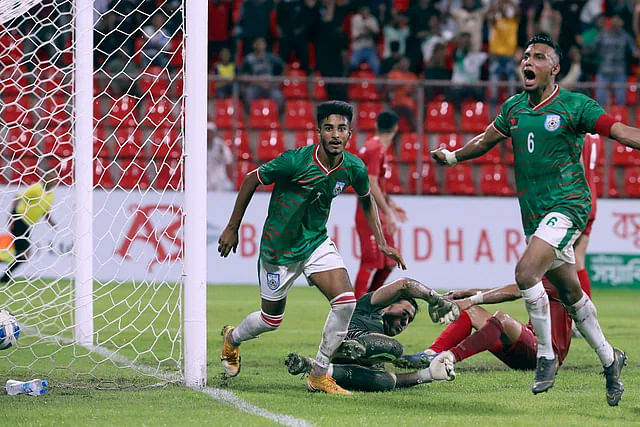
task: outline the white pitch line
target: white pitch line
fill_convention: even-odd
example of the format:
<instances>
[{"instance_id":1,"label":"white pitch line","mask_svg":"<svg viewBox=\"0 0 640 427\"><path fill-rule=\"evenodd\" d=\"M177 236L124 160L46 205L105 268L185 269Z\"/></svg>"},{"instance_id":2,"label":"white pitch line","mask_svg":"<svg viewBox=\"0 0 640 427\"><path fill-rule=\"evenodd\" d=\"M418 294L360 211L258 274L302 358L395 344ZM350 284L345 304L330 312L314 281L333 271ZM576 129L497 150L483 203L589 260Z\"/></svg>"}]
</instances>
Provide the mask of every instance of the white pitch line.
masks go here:
<instances>
[{"instance_id":1,"label":"white pitch line","mask_svg":"<svg viewBox=\"0 0 640 427\"><path fill-rule=\"evenodd\" d=\"M310 427L314 425L305 420L286 415L274 413L254 405L244 400L232 392L227 390L212 387L198 388L193 387L192 389L208 395L218 402L232 406L239 410L249 414L269 419L280 424L293 427ZM178 374L170 374L142 365L135 364L133 361L119 354L112 350L99 346L83 346L107 359L141 371L149 375L159 377L168 382L175 382L181 379ZM38 337L56 342L67 344L74 344L73 340L62 337L41 335L35 328L25 327L24 329L31 331Z\"/></svg>"}]
</instances>

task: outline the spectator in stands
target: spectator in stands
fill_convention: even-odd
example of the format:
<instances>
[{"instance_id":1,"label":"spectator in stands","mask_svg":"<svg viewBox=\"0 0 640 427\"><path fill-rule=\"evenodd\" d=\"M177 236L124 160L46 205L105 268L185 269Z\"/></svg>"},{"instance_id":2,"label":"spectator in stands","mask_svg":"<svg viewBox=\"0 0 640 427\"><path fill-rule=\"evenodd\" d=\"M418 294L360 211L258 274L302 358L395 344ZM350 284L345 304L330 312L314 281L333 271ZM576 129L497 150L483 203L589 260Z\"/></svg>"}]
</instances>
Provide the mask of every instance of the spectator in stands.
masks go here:
<instances>
[{"instance_id":1,"label":"spectator in stands","mask_svg":"<svg viewBox=\"0 0 640 427\"><path fill-rule=\"evenodd\" d=\"M632 22L632 30L633 30L631 34L634 36L637 45L640 46L640 1L635 4L633 11Z\"/></svg>"},{"instance_id":2,"label":"spectator in stands","mask_svg":"<svg viewBox=\"0 0 640 427\"><path fill-rule=\"evenodd\" d=\"M605 8L607 16L611 17L616 16L620 17L623 21L622 28L628 33L633 34L633 18L634 4L637 1L621 0L607 0Z\"/></svg>"},{"instance_id":3,"label":"spectator in stands","mask_svg":"<svg viewBox=\"0 0 640 427\"><path fill-rule=\"evenodd\" d=\"M167 52L169 48L170 36L165 30L164 26L166 22L166 16L160 12L156 12L151 18L150 22L142 27L142 32L145 42L142 50L143 54L142 67L146 66L150 64L162 67L166 67L169 61L169 56Z\"/></svg>"},{"instance_id":4,"label":"spectator in stands","mask_svg":"<svg viewBox=\"0 0 640 427\"><path fill-rule=\"evenodd\" d=\"M106 73L108 77L108 86L107 90L110 95L115 96L119 96L125 94L138 95L137 87L134 83L141 72L139 68L125 52L121 50L116 50L108 59L103 69Z\"/></svg>"},{"instance_id":5,"label":"spectator in stands","mask_svg":"<svg viewBox=\"0 0 640 427\"><path fill-rule=\"evenodd\" d=\"M451 15L455 22L458 33L469 33L471 36L471 51L477 52L482 50L483 38L482 32L488 8L484 6L476 0L462 0L462 8L452 8L453 1L449 1L449 10L446 12Z\"/></svg>"},{"instance_id":6,"label":"spectator in stands","mask_svg":"<svg viewBox=\"0 0 640 427\"><path fill-rule=\"evenodd\" d=\"M270 28L270 17L274 4L273 0L243 0L240 12L240 17L234 30L234 34L242 43L243 52L246 54L253 45L254 40L258 38L262 38L266 41L268 40Z\"/></svg>"},{"instance_id":7,"label":"spectator in stands","mask_svg":"<svg viewBox=\"0 0 640 427\"><path fill-rule=\"evenodd\" d=\"M487 58L487 53L479 51L472 51L472 39L471 34L467 32L463 32L456 37L455 48L452 52L451 56L452 68L452 83L456 83L450 88L450 97L459 109L462 100L466 98L470 98L474 100L484 100L484 87L472 85L480 81L481 69Z\"/></svg>"},{"instance_id":8,"label":"spectator in stands","mask_svg":"<svg viewBox=\"0 0 640 427\"><path fill-rule=\"evenodd\" d=\"M280 0L276 7L277 21L279 32L281 36L279 42L279 53L284 63L288 62L291 51L295 52L296 57L300 64L302 70L309 72L309 49L308 45L311 37L318 14L317 0Z\"/></svg>"},{"instance_id":9,"label":"spectator in stands","mask_svg":"<svg viewBox=\"0 0 640 427\"><path fill-rule=\"evenodd\" d=\"M208 49L209 61L213 61L223 48L232 48L231 43L231 37L233 25L232 14L232 0L208 0Z\"/></svg>"},{"instance_id":10,"label":"spectator in stands","mask_svg":"<svg viewBox=\"0 0 640 427\"><path fill-rule=\"evenodd\" d=\"M549 35L554 42L558 43L562 24L562 17L559 11L553 8L551 2L548 0L544 0L539 10L539 12L534 14L536 24L534 34L544 33Z\"/></svg>"},{"instance_id":11,"label":"spectator in stands","mask_svg":"<svg viewBox=\"0 0 640 427\"><path fill-rule=\"evenodd\" d=\"M606 19L605 15L600 15L594 20L594 25L585 30L580 36L580 39L582 47L582 63L583 81L592 81L597 73L599 61L599 52L594 47L595 42L600 32L604 30Z\"/></svg>"},{"instance_id":12,"label":"spectator in stands","mask_svg":"<svg viewBox=\"0 0 640 427\"><path fill-rule=\"evenodd\" d=\"M410 34L407 40L407 55L410 59L412 71L417 72L421 71L423 62L422 53L422 45L428 36L430 28L429 20L432 15L440 15L440 12L431 0L418 0L417 4L411 7L407 12L409 23Z\"/></svg>"},{"instance_id":13,"label":"spectator in stands","mask_svg":"<svg viewBox=\"0 0 640 427\"><path fill-rule=\"evenodd\" d=\"M342 22L337 19L338 7L335 0L322 0L319 11L320 16L317 26L314 43L316 58L316 67L322 76L329 77L340 77L344 76L345 66L345 58L348 47L348 38L341 30ZM336 100L347 100L347 93L346 86L341 84L326 84L326 90L329 99Z\"/></svg>"},{"instance_id":14,"label":"spectator in stands","mask_svg":"<svg viewBox=\"0 0 640 427\"><path fill-rule=\"evenodd\" d=\"M350 71L356 70L361 63L366 62L374 73L378 76L380 69L380 62L377 54L376 43L377 37L380 31L377 20L371 13L368 5L362 5L351 20L351 36L352 40L351 47L352 53L350 61Z\"/></svg>"},{"instance_id":15,"label":"spectator in stands","mask_svg":"<svg viewBox=\"0 0 640 427\"><path fill-rule=\"evenodd\" d=\"M390 21L392 13L394 12L392 6L393 0L367 0L372 14L377 20L381 27L383 27Z\"/></svg>"},{"instance_id":16,"label":"spectator in stands","mask_svg":"<svg viewBox=\"0 0 640 427\"><path fill-rule=\"evenodd\" d=\"M560 80L559 85L564 88L568 90L572 90L577 82L580 81L582 73L580 49L576 46L572 46L569 51L568 55L571 61L571 65L566 75Z\"/></svg>"},{"instance_id":17,"label":"spectator in stands","mask_svg":"<svg viewBox=\"0 0 640 427\"><path fill-rule=\"evenodd\" d=\"M434 46L432 56L424 71L424 76L425 80L451 80L451 71L446 64L446 45L439 43ZM425 99L428 101L432 100L436 95L442 95L444 91L443 87L435 86L426 86L425 91Z\"/></svg>"},{"instance_id":18,"label":"spectator in stands","mask_svg":"<svg viewBox=\"0 0 640 427\"><path fill-rule=\"evenodd\" d=\"M441 15L432 15L429 19L429 31L421 47L422 51L422 55L425 66L430 62L432 54L433 54L434 46L438 44L442 44L446 45L453 37L453 33L441 29Z\"/></svg>"},{"instance_id":19,"label":"spectator in stands","mask_svg":"<svg viewBox=\"0 0 640 427\"><path fill-rule=\"evenodd\" d=\"M263 76L268 77L281 75L283 70L283 63L279 57L266 51L266 40L261 37L254 39L253 46L253 52L245 57L242 68L242 74L250 76ZM246 108L249 109L252 101L259 98L268 98L273 100L277 103L279 110L282 110L284 99L278 83L267 81L253 81L247 84L244 99L246 103Z\"/></svg>"},{"instance_id":20,"label":"spectator in stands","mask_svg":"<svg viewBox=\"0 0 640 427\"><path fill-rule=\"evenodd\" d=\"M230 149L217 134L217 129L214 123L209 122L207 129L207 191L230 191L233 187L229 178L230 174L230 168L233 162L233 156Z\"/></svg>"},{"instance_id":21,"label":"spectator in stands","mask_svg":"<svg viewBox=\"0 0 640 427\"><path fill-rule=\"evenodd\" d=\"M602 105L609 105L609 89L608 84L613 83L626 83L627 79L627 65L626 54L629 49L634 57L638 57L638 49L632 37L624 30L623 26L624 22L620 16L614 15L611 19L610 26L599 33L592 47L590 47L599 53L599 65L596 80L599 85L596 89L596 100ZM626 105L626 87L622 86L614 87L615 97L615 101L617 105Z\"/></svg>"},{"instance_id":22,"label":"spectator in stands","mask_svg":"<svg viewBox=\"0 0 640 427\"><path fill-rule=\"evenodd\" d=\"M236 75L236 66L231 60L231 54L229 48L222 48L219 57L219 61L214 66L214 73L216 77L225 79L223 80L216 80L215 84L216 88L216 98L226 98L232 96L233 88L233 80Z\"/></svg>"},{"instance_id":23,"label":"spectator in stands","mask_svg":"<svg viewBox=\"0 0 640 427\"><path fill-rule=\"evenodd\" d=\"M512 0L495 0L491 5L487 13L487 19L489 30L489 78L490 82L507 81L514 82L517 77L514 60L514 55L518 46L517 39L519 20L519 12L518 5ZM495 85L490 86L491 102L497 102L498 98L498 89Z\"/></svg>"},{"instance_id":24,"label":"spectator in stands","mask_svg":"<svg viewBox=\"0 0 640 427\"><path fill-rule=\"evenodd\" d=\"M397 86L398 85L389 86L389 92L391 100L391 106L393 111L400 117L404 118L410 125L412 131L416 131L416 103L414 97L416 90L416 86L408 84ZM417 81L417 76L409 70L410 64L408 58L403 56L398 60L393 69L388 75L388 80L411 81Z\"/></svg>"},{"instance_id":25,"label":"spectator in stands","mask_svg":"<svg viewBox=\"0 0 640 427\"><path fill-rule=\"evenodd\" d=\"M386 76L393 69L396 64L403 56L400 51L400 44L397 40L390 43L390 55L384 59L381 64L380 71L380 76Z\"/></svg>"},{"instance_id":26,"label":"spectator in stands","mask_svg":"<svg viewBox=\"0 0 640 427\"><path fill-rule=\"evenodd\" d=\"M406 42L409 35L409 28L407 25L407 17L392 10L391 17L391 22L384 26L383 30L384 42L384 49L383 58L389 58L392 54L391 44L394 42L398 42L398 52L400 56L404 56L406 53ZM385 74L382 70L380 74Z\"/></svg>"}]
</instances>

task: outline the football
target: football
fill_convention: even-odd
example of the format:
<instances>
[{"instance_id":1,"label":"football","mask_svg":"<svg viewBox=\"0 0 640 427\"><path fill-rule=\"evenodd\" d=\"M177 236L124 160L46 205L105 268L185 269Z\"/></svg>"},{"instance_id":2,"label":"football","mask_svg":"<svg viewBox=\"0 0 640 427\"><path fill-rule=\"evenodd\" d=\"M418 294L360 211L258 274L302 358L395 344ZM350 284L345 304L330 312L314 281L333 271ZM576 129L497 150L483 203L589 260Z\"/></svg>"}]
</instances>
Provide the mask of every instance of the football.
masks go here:
<instances>
[{"instance_id":1,"label":"football","mask_svg":"<svg viewBox=\"0 0 640 427\"><path fill-rule=\"evenodd\" d=\"M15 345L19 336L20 332L20 328L17 319L11 313L7 311L2 309L0 312L0 350L8 349Z\"/></svg>"}]
</instances>

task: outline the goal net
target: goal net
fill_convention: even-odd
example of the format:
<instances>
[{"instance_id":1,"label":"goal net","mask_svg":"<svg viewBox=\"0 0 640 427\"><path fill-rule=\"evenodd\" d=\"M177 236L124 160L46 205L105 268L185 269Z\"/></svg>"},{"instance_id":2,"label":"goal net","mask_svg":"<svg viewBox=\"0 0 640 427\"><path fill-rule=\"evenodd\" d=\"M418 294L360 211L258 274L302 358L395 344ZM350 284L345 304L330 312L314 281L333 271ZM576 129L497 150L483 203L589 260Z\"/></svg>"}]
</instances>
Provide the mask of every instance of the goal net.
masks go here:
<instances>
[{"instance_id":1,"label":"goal net","mask_svg":"<svg viewBox=\"0 0 640 427\"><path fill-rule=\"evenodd\" d=\"M30 1L0 1L0 272L0 307L13 312L23 328L16 347L0 353L0 379L48 378L51 384L97 387L147 386L183 380L184 201L185 70L183 57L185 18L184 1L114 1L34 0ZM82 152L89 153L93 180L90 186L78 171ZM94 31L78 31L82 6L91 8ZM78 77L82 73L91 80L92 94L83 94ZM93 47L88 55L79 48L85 36L89 39L93 33ZM91 126L93 136L83 137L81 121ZM81 104L82 96L93 101L92 109ZM90 276L84 290L80 287L88 269Z\"/></svg>"}]
</instances>

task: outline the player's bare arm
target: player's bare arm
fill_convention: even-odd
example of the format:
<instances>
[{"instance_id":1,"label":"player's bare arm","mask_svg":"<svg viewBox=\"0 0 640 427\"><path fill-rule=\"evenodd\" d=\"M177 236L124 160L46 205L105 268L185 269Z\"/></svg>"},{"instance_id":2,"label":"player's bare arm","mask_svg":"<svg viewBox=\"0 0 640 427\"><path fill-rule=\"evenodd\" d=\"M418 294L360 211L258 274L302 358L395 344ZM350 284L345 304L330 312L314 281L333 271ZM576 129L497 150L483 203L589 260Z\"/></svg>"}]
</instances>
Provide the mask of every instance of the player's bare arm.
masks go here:
<instances>
[{"instance_id":1,"label":"player's bare arm","mask_svg":"<svg viewBox=\"0 0 640 427\"><path fill-rule=\"evenodd\" d=\"M359 197L359 202L363 210L366 220L374 235L380 251L386 256L394 260L400 268L406 270L405 262L399 252L394 248L388 245L385 240L377 210L377 207L374 200L370 194L368 195Z\"/></svg>"},{"instance_id":2,"label":"player's bare arm","mask_svg":"<svg viewBox=\"0 0 640 427\"><path fill-rule=\"evenodd\" d=\"M461 311L466 310L475 305L484 304L493 304L515 300L521 298L521 294L517 285L514 284L513 284L491 289L481 290L466 298L455 301Z\"/></svg>"},{"instance_id":3,"label":"player's bare arm","mask_svg":"<svg viewBox=\"0 0 640 427\"><path fill-rule=\"evenodd\" d=\"M615 122L611 127L610 132L610 136L619 142L624 145L635 149L640 151L640 129L634 127L628 126L620 122Z\"/></svg>"},{"instance_id":4,"label":"player's bare arm","mask_svg":"<svg viewBox=\"0 0 640 427\"><path fill-rule=\"evenodd\" d=\"M374 292L371 298L372 305L379 305L386 306L391 304L399 297L403 296L417 298L424 300L431 304L439 303L441 297L437 292L417 280L409 278L400 278L380 288Z\"/></svg>"},{"instance_id":5,"label":"player's bare arm","mask_svg":"<svg viewBox=\"0 0 640 427\"><path fill-rule=\"evenodd\" d=\"M435 159L438 164L445 166L452 166L457 163L479 157L486 153L498 143L506 139L506 137L495 129L494 125L490 124L483 133L475 136L463 147L453 152L443 148L439 148L435 150L431 151L431 156Z\"/></svg>"},{"instance_id":6,"label":"player's bare arm","mask_svg":"<svg viewBox=\"0 0 640 427\"><path fill-rule=\"evenodd\" d=\"M387 223L387 229L389 233L395 233L396 229L396 225L395 220L393 216L393 211L391 207L387 202L387 200L382 192L378 180L378 176L374 175L368 175L369 179L371 195L372 195L376 204L380 209L385 216Z\"/></svg>"},{"instance_id":7,"label":"player's bare arm","mask_svg":"<svg viewBox=\"0 0 640 427\"><path fill-rule=\"evenodd\" d=\"M238 230L247 207L248 206L257 187L260 183L256 169L245 176L237 196L233 211L229 221L222 233L219 239L219 244L218 251L222 257L227 257L232 249L235 254L238 243Z\"/></svg>"}]
</instances>

